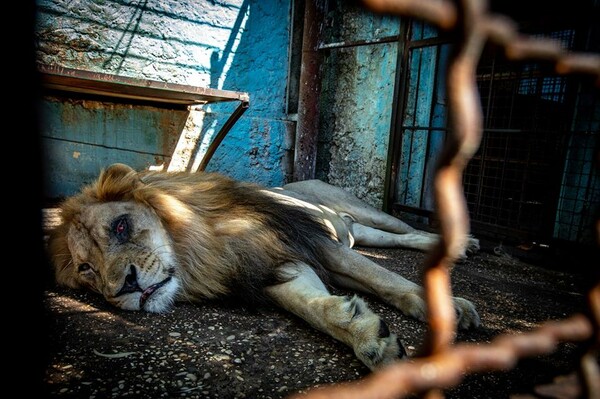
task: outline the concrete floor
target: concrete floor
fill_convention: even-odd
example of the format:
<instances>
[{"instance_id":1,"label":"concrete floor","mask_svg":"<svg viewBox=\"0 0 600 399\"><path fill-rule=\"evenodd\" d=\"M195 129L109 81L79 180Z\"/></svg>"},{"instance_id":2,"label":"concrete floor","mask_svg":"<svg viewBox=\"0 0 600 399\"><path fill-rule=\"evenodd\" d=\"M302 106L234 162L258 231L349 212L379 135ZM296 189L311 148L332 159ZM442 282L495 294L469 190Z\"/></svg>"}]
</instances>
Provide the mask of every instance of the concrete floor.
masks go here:
<instances>
[{"instance_id":1,"label":"concrete floor","mask_svg":"<svg viewBox=\"0 0 600 399\"><path fill-rule=\"evenodd\" d=\"M56 288L50 284L44 290L43 300L47 329L46 355L44 366L43 386L48 397L55 398L282 398L317 386L359 379L369 374L369 370L356 359L348 347L313 329L303 321L276 308L247 309L235 303L219 302L201 304L181 303L168 313L162 315L123 311L113 308L97 295ZM552 270L529 264L504 254L500 256L485 250L455 267L453 274L453 295L468 298L476 304L484 325L479 329L460 332L456 341L485 343L501 334L512 334L530 330L546 320L563 318L583 309L585 281L577 274ZM566 342L552 355L523 360L510 372L493 372L466 377L460 385L445 392L447 398L506 398L533 397L535 386L550 382L556 376L569 373L575 369L578 345ZM424 324L406 316L373 298L363 295L372 308L381 315L401 338L411 356L421 347L426 329ZM360 252L388 268L417 282L424 254L412 250L358 248ZM333 290L340 294L353 294L345 291Z\"/></svg>"}]
</instances>

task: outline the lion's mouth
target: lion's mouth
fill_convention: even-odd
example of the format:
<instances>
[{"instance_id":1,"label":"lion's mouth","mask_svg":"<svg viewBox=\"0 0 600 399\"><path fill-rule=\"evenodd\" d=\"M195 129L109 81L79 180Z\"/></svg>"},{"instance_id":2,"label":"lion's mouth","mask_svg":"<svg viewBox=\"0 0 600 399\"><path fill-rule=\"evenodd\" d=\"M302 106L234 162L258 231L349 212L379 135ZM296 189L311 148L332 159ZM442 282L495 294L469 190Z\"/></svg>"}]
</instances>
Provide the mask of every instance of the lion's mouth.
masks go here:
<instances>
[{"instance_id":1,"label":"lion's mouth","mask_svg":"<svg viewBox=\"0 0 600 399\"><path fill-rule=\"evenodd\" d=\"M116 297L137 292L141 292L139 300L139 308L142 310L144 305L150 297L153 294L159 289L165 285L172 279L171 274L163 280L155 284L151 285L144 289L141 288L138 282L137 273L136 269L132 264L130 267L130 271L125 278L123 286L120 290L115 296ZM174 272L169 268L169 275Z\"/></svg>"},{"instance_id":2,"label":"lion's mouth","mask_svg":"<svg viewBox=\"0 0 600 399\"><path fill-rule=\"evenodd\" d=\"M171 280L171 276L170 276L158 283L152 285L143 290L141 295L139 299L139 304L141 310L150 296L157 290L166 284Z\"/></svg>"}]
</instances>

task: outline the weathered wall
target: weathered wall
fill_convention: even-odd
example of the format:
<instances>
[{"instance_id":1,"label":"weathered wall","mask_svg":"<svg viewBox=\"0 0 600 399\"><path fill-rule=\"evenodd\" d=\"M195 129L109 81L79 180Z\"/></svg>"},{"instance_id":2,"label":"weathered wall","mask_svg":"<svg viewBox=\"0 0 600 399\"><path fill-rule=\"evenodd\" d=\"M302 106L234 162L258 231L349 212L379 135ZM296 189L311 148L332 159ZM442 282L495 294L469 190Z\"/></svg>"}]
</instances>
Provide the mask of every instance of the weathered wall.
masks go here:
<instances>
[{"instance_id":1,"label":"weathered wall","mask_svg":"<svg viewBox=\"0 0 600 399\"><path fill-rule=\"evenodd\" d=\"M151 107L78 100L67 100L51 97L42 103L44 142L46 150L42 156L46 183L45 195L49 198L57 198L77 192L82 183L90 182L97 177L97 172L108 164L115 162L125 163L140 170L152 165L159 165L169 161L170 155L187 119L187 112L183 110L159 109Z\"/></svg>"},{"instance_id":2,"label":"weathered wall","mask_svg":"<svg viewBox=\"0 0 600 399\"><path fill-rule=\"evenodd\" d=\"M324 53L318 156L317 161L317 177L332 184L348 189L360 198L378 208L382 207L384 190L397 55L397 43L364 44L363 43L397 35L400 27L398 19L386 16L374 15L337 1L337 7L329 11L324 37L325 47L330 46Z\"/></svg>"},{"instance_id":3,"label":"weathered wall","mask_svg":"<svg viewBox=\"0 0 600 399\"><path fill-rule=\"evenodd\" d=\"M280 185L287 181L294 123L286 119L285 109L290 17L290 0L136 0L37 0L38 13L36 31L38 61L46 64L183 84L246 92L250 93L250 107L224 140L207 169L222 172L234 177L270 185ZM70 120L84 136L74 132L73 128L62 124L60 115L68 111L74 113L73 105L53 102L44 106L51 131L42 132L48 162L62 163L63 170L82 170L80 177L96 174L100 164L127 160L135 164L148 166L170 160L169 154L162 154L157 161L139 156L124 144L122 135L114 143L118 151L96 143L103 141L102 136L118 129L119 118L107 125L99 126L105 112L75 105L76 118ZM205 140L218 130L231 111L231 106L205 106L202 111L193 111L188 115L180 115L172 125L182 129L178 134L198 140ZM156 130L160 125L143 121L161 119L165 110L157 110L156 116L134 110L125 119L129 118L128 135L142 137L149 134L149 130L158 135L156 146L150 152L169 144L172 152L178 139L173 140L173 132ZM68 145L72 141L84 141L90 151L74 159L72 148L65 148L65 139ZM96 162L76 167L79 161L93 156ZM127 106L119 112L129 112ZM45 169L56 169L51 164Z\"/></svg>"}]
</instances>

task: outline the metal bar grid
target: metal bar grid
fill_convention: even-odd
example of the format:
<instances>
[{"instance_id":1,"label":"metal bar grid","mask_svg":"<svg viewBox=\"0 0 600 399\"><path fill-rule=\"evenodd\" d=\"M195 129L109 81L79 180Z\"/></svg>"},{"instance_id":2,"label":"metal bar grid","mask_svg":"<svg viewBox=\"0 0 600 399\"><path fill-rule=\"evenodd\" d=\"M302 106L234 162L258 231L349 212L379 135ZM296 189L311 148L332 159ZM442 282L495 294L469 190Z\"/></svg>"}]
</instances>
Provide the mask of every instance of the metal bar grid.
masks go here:
<instances>
[{"instance_id":1,"label":"metal bar grid","mask_svg":"<svg viewBox=\"0 0 600 399\"><path fill-rule=\"evenodd\" d=\"M557 42L520 35L515 25L507 18L489 13L484 0L459 0L455 2L446 0L364 0L364 4L372 10L422 19L441 28L453 31L458 39L457 50L449 63L447 85L450 104L450 130L434 181L437 214L439 218L442 240L430 253L424 265L425 295L428 307L428 336L420 358L412 362L397 363L375 372L361 381L319 388L294 397L307 399L324 398L397 398L415 394L428 398L443 398L440 389L456 385L469 373L511 369L520 358L553 352L560 342L587 341L587 350L581 359L581 382L586 398L600 398L600 372L597 360L600 349L600 281L593 284L588 296L589 305L586 314L573 316L565 320L548 322L527 334L501 336L488 345L453 344L455 333L455 317L450 295L450 272L469 230L469 218L462 183L464 169L479 147L483 129L483 114L480 104L476 81L476 68L485 42L490 41L502 47L510 59L538 59L552 63L559 74L578 73L591 74L600 86L600 55L566 53ZM600 219L595 227L600 246Z\"/></svg>"},{"instance_id":2,"label":"metal bar grid","mask_svg":"<svg viewBox=\"0 0 600 399\"><path fill-rule=\"evenodd\" d=\"M555 198L556 181L560 178L561 147L557 145L563 140L555 131L531 131L514 133L503 131L484 131L482 144L479 152L474 156L466 170L464 178L465 192L472 218L479 222L520 229L520 235L542 236L546 232L550 237L552 232L551 223L555 205L548 199Z\"/></svg>"},{"instance_id":3,"label":"metal bar grid","mask_svg":"<svg viewBox=\"0 0 600 399\"><path fill-rule=\"evenodd\" d=\"M593 194L584 192L598 186L589 175L595 172L583 164L592 156L582 153L596 145L598 135L589 135L583 139L580 133L590 133L593 129L588 127L579 132L571 124L582 116L573 115L573 110L582 109L584 94L565 76L555 76L544 70L542 63L517 64L501 60L502 56L489 50L479 62L477 79L485 116L485 127L480 148L465 171L465 192L473 221L479 223L487 233L493 231L496 237L547 242L556 239L588 244L593 234L586 225L594 218L590 213L591 205L597 203ZM575 29L562 29L547 33L564 48L573 48L575 41ZM585 171L586 177L576 178L580 171Z\"/></svg>"},{"instance_id":4,"label":"metal bar grid","mask_svg":"<svg viewBox=\"0 0 600 399\"><path fill-rule=\"evenodd\" d=\"M558 196L561 191L562 167L568 152L564 150L570 139L572 115L579 93L575 92L576 83L564 76L557 76L537 62L516 63L505 60L501 50L490 46L483 54L478 64L477 78L484 115L484 132L479 150L465 170L465 191L472 220L482 227L481 232L498 239L521 242L551 242L556 238L586 244L593 235L582 225L591 221L590 217L583 219L575 217L568 234L566 223L567 211L559 208ZM407 99L397 95L401 118L395 117L393 122L403 125L392 130L392 142L401 148L390 161L390 176L394 177L388 188L386 211L409 207L433 210L432 197L428 189L434 170L436 150L430 153L429 147L436 134L446 135L446 126L426 126L426 120L416 121L417 110L433 116L435 107L440 105L421 92L421 62L406 62L398 66L405 71L404 78L410 81ZM435 78L439 77L439 52L448 42L449 33L442 32L424 40L419 32L404 37L406 53L410 59L418 58L424 46L438 52ZM569 49L575 45L576 29L561 28L545 34L558 42L562 48ZM419 223L433 223L417 214L403 212L402 217ZM589 201L576 207L586 211L594 201ZM558 216L561 226L559 235L553 224ZM407 25L422 26L422 22L415 21ZM426 36L432 36L430 28Z\"/></svg>"},{"instance_id":5,"label":"metal bar grid","mask_svg":"<svg viewBox=\"0 0 600 399\"><path fill-rule=\"evenodd\" d=\"M447 131L446 120L446 101L444 101L444 79L438 72L446 61L448 50L448 40L436 38L424 40L430 43L427 47L413 46L414 42L406 42L406 57L399 69L410 71L404 73L406 92L400 100L397 108L399 113L393 120L395 128L392 132L393 141L400 149L392 160L391 169L398 170L395 188L396 208L399 202L407 206L429 210L433 209L433 196L429 189L433 178L438 153ZM421 37L421 34L413 34L411 28L405 37ZM414 23L404 24L412 27ZM418 39L420 43L425 41Z\"/></svg>"},{"instance_id":6,"label":"metal bar grid","mask_svg":"<svg viewBox=\"0 0 600 399\"><path fill-rule=\"evenodd\" d=\"M588 240L595 235L589 233L592 228L587 221L592 220L597 209L590 205L600 203L600 172L587 160L594 159L593 154L598 150L600 143L600 115L595 111L599 106L597 96L583 94L579 98L577 113L570 134L565 143L566 153L562 188L558 199L556 219L554 227L554 234L557 239L593 244Z\"/></svg>"}]
</instances>

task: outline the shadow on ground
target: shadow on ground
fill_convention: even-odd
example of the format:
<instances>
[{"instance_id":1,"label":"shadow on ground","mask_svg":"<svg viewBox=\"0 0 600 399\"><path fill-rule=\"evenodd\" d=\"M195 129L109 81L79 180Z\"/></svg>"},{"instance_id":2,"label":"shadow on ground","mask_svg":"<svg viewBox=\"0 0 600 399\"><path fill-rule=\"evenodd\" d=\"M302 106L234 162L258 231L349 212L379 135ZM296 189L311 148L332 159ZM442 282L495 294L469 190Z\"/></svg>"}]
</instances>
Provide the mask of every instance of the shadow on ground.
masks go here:
<instances>
[{"instance_id":1,"label":"shadow on ground","mask_svg":"<svg viewBox=\"0 0 600 399\"><path fill-rule=\"evenodd\" d=\"M122 311L111 307L95 294L60 289L50 286L44 292L44 310L47 317L48 338L44 383L49 398L281 398L316 386L359 379L369 373L348 347L313 329L300 319L274 308L248 309L239 304L221 302L200 304L180 303L171 311L162 315ZM456 266L453 272L453 294L473 300L479 310L483 324L479 330L459 332L458 342L488 342L499 334L527 331L548 319L561 319L583 309L584 298L581 278L575 275L530 265L510 257L483 252ZM514 370L468 376L461 385L445 392L447 398L505 398L532 393L533 386L550 382L554 377L574 370L579 351L575 344L565 343L554 354L521 361ZM425 326L371 297L363 296L374 310L379 313L402 339L410 354L414 354L422 344ZM360 252L382 265L417 282L424 254L408 250L390 250L359 248ZM340 295L352 292L333 290Z\"/></svg>"}]
</instances>

